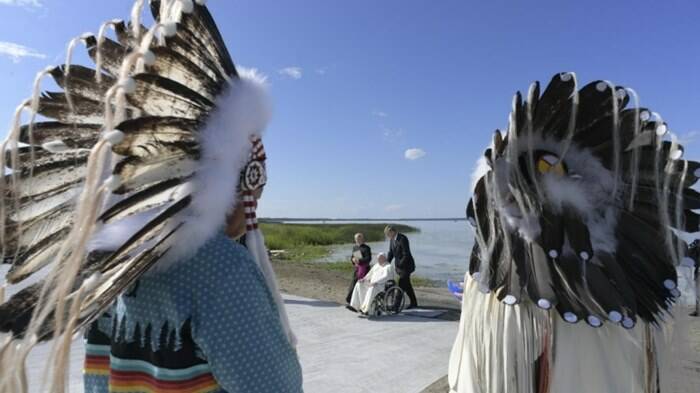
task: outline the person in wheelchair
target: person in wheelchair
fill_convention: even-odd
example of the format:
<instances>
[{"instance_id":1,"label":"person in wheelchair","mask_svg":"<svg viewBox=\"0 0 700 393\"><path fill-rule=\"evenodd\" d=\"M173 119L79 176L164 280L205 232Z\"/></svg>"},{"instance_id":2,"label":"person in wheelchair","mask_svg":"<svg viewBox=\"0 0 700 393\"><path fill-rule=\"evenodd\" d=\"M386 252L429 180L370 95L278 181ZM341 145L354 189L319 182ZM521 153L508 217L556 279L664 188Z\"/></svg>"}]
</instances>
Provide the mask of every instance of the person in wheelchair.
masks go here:
<instances>
[{"instance_id":1,"label":"person in wheelchair","mask_svg":"<svg viewBox=\"0 0 700 393\"><path fill-rule=\"evenodd\" d=\"M379 253L377 259L377 263L375 263L365 277L359 280L356 284L353 291L350 304L354 309L363 314L371 314L371 306L376 295L384 291L387 282L394 279L394 272L393 265L388 262L384 253Z\"/></svg>"}]
</instances>

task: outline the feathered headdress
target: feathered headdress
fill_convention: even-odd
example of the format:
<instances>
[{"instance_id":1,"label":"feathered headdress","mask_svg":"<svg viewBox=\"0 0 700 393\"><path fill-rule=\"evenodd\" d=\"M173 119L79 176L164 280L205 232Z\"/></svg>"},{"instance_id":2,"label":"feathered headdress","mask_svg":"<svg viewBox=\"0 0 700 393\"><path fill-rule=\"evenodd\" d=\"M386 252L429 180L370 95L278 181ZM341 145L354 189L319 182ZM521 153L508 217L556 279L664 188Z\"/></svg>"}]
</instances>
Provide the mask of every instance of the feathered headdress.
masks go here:
<instances>
[{"instance_id":1,"label":"feathered headdress","mask_svg":"<svg viewBox=\"0 0 700 393\"><path fill-rule=\"evenodd\" d=\"M103 23L97 36L85 34L70 42L66 65L45 69L37 77L33 96L18 107L12 129L2 148L8 170L0 179L0 239L3 262L11 266L5 280L11 285L31 281L29 277L40 277L42 281L28 286L0 306L0 332L4 332L0 346L0 391L17 391L27 383L8 376L22 376L23 361L36 342L55 337L52 363L65 364L72 335L101 314L123 290L152 268L162 268L193 253L224 224L239 195L246 195L264 183L264 154L259 139L269 120L270 107L263 78L255 71L237 69L208 10L200 0L152 0L149 5L155 22L150 28L140 24L144 0L136 0L129 23L117 19ZM249 225L248 245L257 260L276 299L285 328L293 341L260 232L255 225ZM83 42L96 68L70 64L75 45ZM41 79L50 76L63 91L40 93ZM62 386L63 368L56 366L53 386ZM247 200L249 217L254 221L254 201ZM115 40L106 35L111 28L115 33ZM25 114L30 118L26 124L21 124Z\"/></svg>"},{"instance_id":2,"label":"feathered headdress","mask_svg":"<svg viewBox=\"0 0 700 393\"><path fill-rule=\"evenodd\" d=\"M564 320L574 323L582 319L595 328L606 322L617 323L629 329L640 319L656 323L679 295L675 267L684 256L687 247L674 231L697 232L700 219L692 210L700 207L700 194L690 188L698 179L700 164L682 159L683 148L674 138L667 140L668 128L658 114L637 106L626 108L633 91L604 81L593 82L578 90L573 73L555 75L541 96L538 83L533 84L525 101L517 94L514 100L508 131L505 136L496 130L492 146L485 151L484 162L487 170L479 177L467 209L467 217L477 230L469 271L484 292L494 291L500 300L510 305L529 301L543 309L555 308Z\"/></svg>"},{"instance_id":3,"label":"feathered headdress","mask_svg":"<svg viewBox=\"0 0 700 393\"><path fill-rule=\"evenodd\" d=\"M683 149L658 114L639 106L635 91L600 80L579 88L574 73L556 74L541 94L539 82L532 84L525 100L519 93L515 94L506 134L496 131L491 145L485 152L475 176L473 195L465 212L476 233L465 285L462 320L450 361L450 385L468 393L473 386L484 392L615 391L616 385L634 390L632 381L652 391L659 381L656 333L670 315L671 307L679 296L676 267L686 255L686 246L677 232L698 232L700 217L691 210L700 208L700 195L690 187L700 178L700 164L682 159ZM615 375L615 369L620 373L619 385L607 378ZM570 390L580 377L587 385ZM574 326L581 321L601 331ZM578 372L588 366L596 372ZM609 345L609 352L594 352Z\"/></svg>"}]
</instances>

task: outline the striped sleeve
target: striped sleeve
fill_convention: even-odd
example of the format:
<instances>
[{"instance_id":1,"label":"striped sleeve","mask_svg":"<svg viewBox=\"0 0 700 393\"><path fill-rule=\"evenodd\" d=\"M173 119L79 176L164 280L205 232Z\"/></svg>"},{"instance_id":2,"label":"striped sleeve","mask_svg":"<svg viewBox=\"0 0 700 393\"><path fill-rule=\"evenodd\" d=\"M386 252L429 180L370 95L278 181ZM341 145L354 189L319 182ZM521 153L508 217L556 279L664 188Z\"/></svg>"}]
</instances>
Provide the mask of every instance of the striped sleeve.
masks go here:
<instances>
[{"instance_id":1,"label":"striped sleeve","mask_svg":"<svg viewBox=\"0 0 700 393\"><path fill-rule=\"evenodd\" d=\"M85 359L83 373L84 389L84 393L109 393L110 363L111 342L110 338L111 324L111 315L107 313L101 317L90 326L86 332L85 336L86 340L85 347Z\"/></svg>"}]
</instances>

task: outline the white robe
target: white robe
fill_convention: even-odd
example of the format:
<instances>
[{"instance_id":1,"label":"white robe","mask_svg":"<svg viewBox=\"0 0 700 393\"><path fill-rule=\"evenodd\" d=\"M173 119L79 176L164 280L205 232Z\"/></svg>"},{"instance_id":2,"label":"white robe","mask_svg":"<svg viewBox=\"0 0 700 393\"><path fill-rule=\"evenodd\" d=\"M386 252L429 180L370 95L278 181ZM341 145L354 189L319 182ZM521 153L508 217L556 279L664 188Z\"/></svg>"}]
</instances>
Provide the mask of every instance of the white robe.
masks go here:
<instances>
[{"instance_id":1,"label":"white robe","mask_svg":"<svg viewBox=\"0 0 700 393\"><path fill-rule=\"evenodd\" d=\"M376 262L372 267L363 280L356 283L352 294L350 305L357 310L367 313L370 313L370 307L375 296L384 289L384 284L389 280L394 278L394 269L392 263L387 263L383 266Z\"/></svg>"}]
</instances>

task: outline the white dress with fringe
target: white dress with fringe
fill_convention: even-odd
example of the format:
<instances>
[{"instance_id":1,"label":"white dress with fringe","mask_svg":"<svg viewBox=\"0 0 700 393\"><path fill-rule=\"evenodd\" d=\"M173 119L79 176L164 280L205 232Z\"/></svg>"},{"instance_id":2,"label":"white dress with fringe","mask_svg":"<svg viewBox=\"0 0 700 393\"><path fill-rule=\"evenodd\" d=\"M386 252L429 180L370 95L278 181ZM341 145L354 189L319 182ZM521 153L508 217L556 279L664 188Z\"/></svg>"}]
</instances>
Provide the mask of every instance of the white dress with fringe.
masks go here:
<instances>
[{"instance_id":1,"label":"white dress with fringe","mask_svg":"<svg viewBox=\"0 0 700 393\"><path fill-rule=\"evenodd\" d=\"M505 305L493 295L485 295L478 290L478 284L467 275L462 308L462 316L456 340L451 353L449 367L449 382L452 393L603 393L630 392L649 393L656 392L657 380L657 342L662 342L661 332L641 320L631 331L608 323L595 330L584 323L570 324L562 320L557 312L539 309L534 304Z\"/></svg>"}]
</instances>

